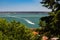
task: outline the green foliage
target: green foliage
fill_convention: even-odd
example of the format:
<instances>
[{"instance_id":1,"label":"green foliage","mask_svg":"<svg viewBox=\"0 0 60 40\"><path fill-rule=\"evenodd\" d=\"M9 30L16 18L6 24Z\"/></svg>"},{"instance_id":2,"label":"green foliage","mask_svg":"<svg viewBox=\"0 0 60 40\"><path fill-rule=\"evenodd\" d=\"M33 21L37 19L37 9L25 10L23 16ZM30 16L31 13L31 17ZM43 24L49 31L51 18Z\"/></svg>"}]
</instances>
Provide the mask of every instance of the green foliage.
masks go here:
<instances>
[{"instance_id":1,"label":"green foliage","mask_svg":"<svg viewBox=\"0 0 60 40\"><path fill-rule=\"evenodd\" d=\"M49 13L49 16L43 17L41 19L39 24L40 24L41 28L43 28L39 31L42 32L41 35L46 35L50 37L52 35L60 37L60 10L56 12L56 14L55 13L52 14L52 12L51 13ZM50 14L51 14L51 15ZM45 24L45 25L44 25Z\"/></svg>"},{"instance_id":2,"label":"green foliage","mask_svg":"<svg viewBox=\"0 0 60 40\"><path fill-rule=\"evenodd\" d=\"M0 32L0 40L4 39L3 38L3 34L4 33Z\"/></svg>"},{"instance_id":3,"label":"green foliage","mask_svg":"<svg viewBox=\"0 0 60 40\"><path fill-rule=\"evenodd\" d=\"M42 5L48 8L49 10L49 8L52 9L52 12L49 12L49 16L42 17L39 24L40 25L42 29L40 29L40 32L43 32L39 35L43 35L41 36L46 35L49 37L51 37L51 35L53 35L59 37L60 37L60 3L58 3L60 0L42 0L42 2L40 3L44 4Z\"/></svg>"},{"instance_id":4,"label":"green foliage","mask_svg":"<svg viewBox=\"0 0 60 40\"><path fill-rule=\"evenodd\" d=\"M60 0L42 0L42 2L40 3L44 4L42 5L50 9L52 9L53 12L56 11L60 10L60 3L59 2Z\"/></svg>"},{"instance_id":5,"label":"green foliage","mask_svg":"<svg viewBox=\"0 0 60 40\"><path fill-rule=\"evenodd\" d=\"M0 40L34 40L33 36L34 36L31 30L21 23L16 21L13 21L9 22L4 19L0 18Z\"/></svg>"}]
</instances>

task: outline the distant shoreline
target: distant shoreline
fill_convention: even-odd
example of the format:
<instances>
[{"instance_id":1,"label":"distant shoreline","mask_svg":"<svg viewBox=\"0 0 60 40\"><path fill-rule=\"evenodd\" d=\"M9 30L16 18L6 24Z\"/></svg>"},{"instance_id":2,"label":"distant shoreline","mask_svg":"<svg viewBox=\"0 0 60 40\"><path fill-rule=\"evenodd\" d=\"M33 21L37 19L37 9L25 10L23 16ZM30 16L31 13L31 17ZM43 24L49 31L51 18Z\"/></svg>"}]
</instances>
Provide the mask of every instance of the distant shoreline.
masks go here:
<instances>
[{"instance_id":1,"label":"distant shoreline","mask_svg":"<svg viewBox=\"0 0 60 40\"><path fill-rule=\"evenodd\" d=\"M22 11L24 12L14 11L7 11L5 12L0 12L1 13L50 13L48 12L44 12L40 11L38 12L36 11L37 12L31 11L32 12L27 11L27 12Z\"/></svg>"}]
</instances>

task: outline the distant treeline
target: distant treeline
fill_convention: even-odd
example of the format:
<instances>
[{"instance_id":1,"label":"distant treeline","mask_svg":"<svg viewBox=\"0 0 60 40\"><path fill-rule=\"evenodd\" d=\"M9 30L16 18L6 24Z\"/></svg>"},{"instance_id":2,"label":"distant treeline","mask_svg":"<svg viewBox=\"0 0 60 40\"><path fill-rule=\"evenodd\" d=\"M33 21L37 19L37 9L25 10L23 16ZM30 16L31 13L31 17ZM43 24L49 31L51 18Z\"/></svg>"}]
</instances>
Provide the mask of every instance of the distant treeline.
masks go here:
<instances>
[{"instance_id":1,"label":"distant treeline","mask_svg":"<svg viewBox=\"0 0 60 40\"><path fill-rule=\"evenodd\" d=\"M36 12L32 12L26 11L28 12L0 12L1 13L49 13L47 12L41 12L43 11Z\"/></svg>"}]
</instances>

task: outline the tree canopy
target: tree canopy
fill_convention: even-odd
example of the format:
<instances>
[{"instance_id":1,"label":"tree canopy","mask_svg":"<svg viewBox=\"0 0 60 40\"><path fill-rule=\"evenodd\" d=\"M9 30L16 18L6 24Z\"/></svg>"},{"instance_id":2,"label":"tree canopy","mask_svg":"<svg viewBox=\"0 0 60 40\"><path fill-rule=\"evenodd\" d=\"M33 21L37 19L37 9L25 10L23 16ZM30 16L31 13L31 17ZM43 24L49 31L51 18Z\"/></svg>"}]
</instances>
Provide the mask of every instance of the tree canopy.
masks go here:
<instances>
[{"instance_id":1,"label":"tree canopy","mask_svg":"<svg viewBox=\"0 0 60 40\"><path fill-rule=\"evenodd\" d=\"M5 19L4 18L0 18L0 40L34 40L34 36L31 30L21 23L16 21L13 21L9 22Z\"/></svg>"},{"instance_id":2,"label":"tree canopy","mask_svg":"<svg viewBox=\"0 0 60 40\"><path fill-rule=\"evenodd\" d=\"M48 16L47 16L40 18L40 22L39 25L40 25L42 29L41 28L42 33L40 34L43 34L44 36L44 34L48 36L48 37L52 37L50 36L53 35L59 37L60 37L60 0L42 0L41 5L42 3L44 7L48 7L47 8L52 10L52 12L47 13L50 15ZM45 25L44 26L44 24L45 24Z\"/></svg>"},{"instance_id":3,"label":"tree canopy","mask_svg":"<svg viewBox=\"0 0 60 40\"><path fill-rule=\"evenodd\" d=\"M52 11L56 11L60 10L60 0L42 0L42 2L40 3L44 4L42 5L50 9L52 9Z\"/></svg>"}]
</instances>

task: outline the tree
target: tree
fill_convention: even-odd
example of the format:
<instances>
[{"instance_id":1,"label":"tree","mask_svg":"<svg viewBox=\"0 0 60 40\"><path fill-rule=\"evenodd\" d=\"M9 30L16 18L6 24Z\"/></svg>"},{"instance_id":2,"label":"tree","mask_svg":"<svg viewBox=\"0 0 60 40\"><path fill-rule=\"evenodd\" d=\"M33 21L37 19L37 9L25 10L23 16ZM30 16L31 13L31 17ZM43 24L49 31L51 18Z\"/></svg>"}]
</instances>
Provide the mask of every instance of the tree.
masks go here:
<instances>
[{"instance_id":1,"label":"tree","mask_svg":"<svg viewBox=\"0 0 60 40\"><path fill-rule=\"evenodd\" d=\"M0 40L34 40L34 36L31 30L21 23L14 20L14 21L9 22L6 20L2 18L0 18Z\"/></svg>"},{"instance_id":2,"label":"tree","mask_svg":"<svg viewBox=\"0 0 60 40\"><path fill-rule=\"evenodd\" d=\"M42 0L42 2L41 2L43 5L44 6L48 8L48 9L52 9L52 12L49 12L49 16L43 17L41 19L39 25L43 28L45 29L41 29L43 34L47 35L47 33L49 37L50 36L52 35L60 37L60 17L59 19L60 15L60 0ZM44 26L44 24L45 24L45 25Z\"/></svg>"},{"instance_id":3,"label":"tree","mask_svg":"<svg viewBox=\"0 0 60 40\"><path fill-rule=\"evenodd\" d=\"M53 12L56 11L60 10L60 3L59 2L60 0L42 0L42 2L40 3L45 4L42 6L48 7L46 8L52 9Z\"/></svg>"}]
</instances>

